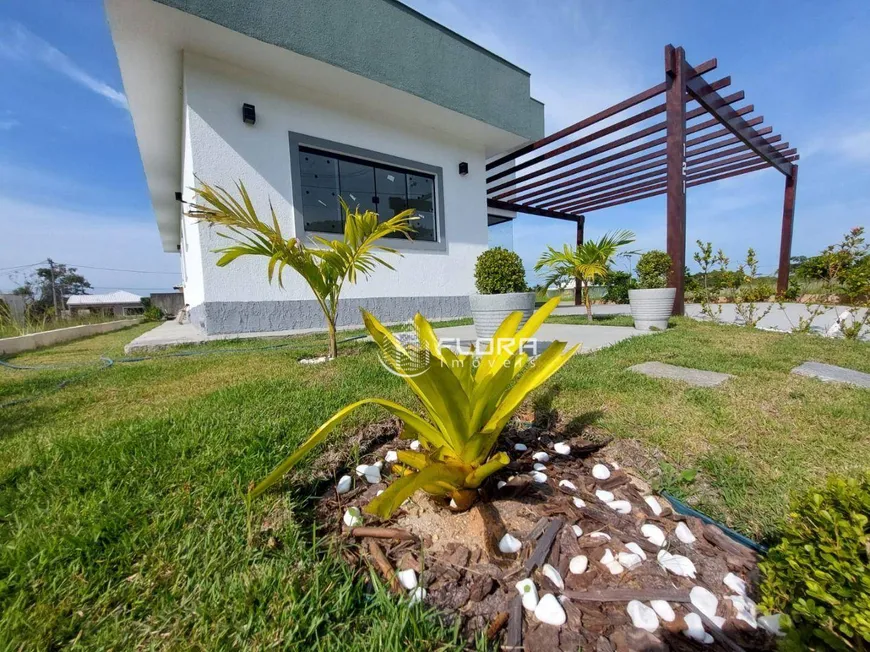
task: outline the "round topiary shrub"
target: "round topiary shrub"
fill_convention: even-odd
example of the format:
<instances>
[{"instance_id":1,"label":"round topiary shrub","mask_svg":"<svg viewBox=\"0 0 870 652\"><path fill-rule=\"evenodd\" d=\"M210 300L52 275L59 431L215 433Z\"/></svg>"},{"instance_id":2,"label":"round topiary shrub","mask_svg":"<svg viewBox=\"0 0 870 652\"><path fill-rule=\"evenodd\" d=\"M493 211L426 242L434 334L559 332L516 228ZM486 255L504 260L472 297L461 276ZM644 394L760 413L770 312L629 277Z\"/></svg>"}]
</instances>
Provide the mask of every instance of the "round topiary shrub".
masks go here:
<instances>
[{"instance_id":1,"label":"round topiary shrub","mask_svg":"<svg viewBox=\"0 0 870 652\"><path fill-rule=\"evenodd\" d=\"M670 271L672 262L670 256L665 252L658 250L650 250L640 256L636 267L636 271L638 278L638 284L641 289L652 289L663 288L667 286L668 275Z\"/></svg>"},{"instance_id":2,"label":"round topiary shrub","mask_svg":"<svg viewBox=\"0 0 870 652\"><path fill-rule=\"evenodd\" d=\"M809 492L794 503L779 544L770 550L767 559L760 565L763 575L761 608L769 612L781 612L790 618L789 648L802 649L863 650L870 644L870 521L870 473L859 479L831 478L823 488Z\"/></svg>"},{"instance_id":3,"label":"round topiary shrub","mask_svg":"<svg viewBox=\"0 0 870 652\"><path fill-rule=\"evenodd\" d=\"M525 270L520 256L514 252L499 247L486 250L478 257L475 267L475 282L477 290L480 294L500 294L524 292L529 291L525 276Z\"/></svg>"}]
</instances>

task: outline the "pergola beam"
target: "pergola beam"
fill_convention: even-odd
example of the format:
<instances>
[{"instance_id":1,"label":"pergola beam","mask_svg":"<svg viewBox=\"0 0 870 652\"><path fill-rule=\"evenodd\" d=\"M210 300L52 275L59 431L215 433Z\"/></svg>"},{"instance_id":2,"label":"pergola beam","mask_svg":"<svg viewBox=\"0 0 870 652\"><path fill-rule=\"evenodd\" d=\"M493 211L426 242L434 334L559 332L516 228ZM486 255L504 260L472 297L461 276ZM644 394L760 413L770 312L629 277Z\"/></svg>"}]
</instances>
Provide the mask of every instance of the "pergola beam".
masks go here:
<instances>
[{"instance_id":1,"label":"pergola beam","mask_svg":"<svg viewBox=\"0 0 870 652\"><path fill-rule=\"evenodd\" d=\"M790 175L792 166L780 155L750 126L733 109L700 75L695 75L686 81L686 89L692 97L724 126L755 152L759 156L781 171L784 175Z\"/></svg>"},{"instance_id":2,"label":"pergola beam","mask_svg":"<svg viewBox=\"0 0 870 652\"><path fill-rule=\"evenodd\" d=\"M777 295L781 297L787 292L791 258L791 253L798 172L798 166L793 164L791 175L786 176L781 234L779 262L777 277Z\"/></svg>"},{"instance_id":3,"label":"pergola beam","mask_svg":"<svg viewBox=\"0 0 870 652\"><path fill-rule=\"evenodd\" d=\"M544 209L492 199L488 199L487 203L489 207L503 210L527 213L540 216L570 221L576 221L583 216L565 211L556 211Z\"/></svg>"},{"instance_id":4,"label":"pergola beam","mask_svg":"<svg viewBox=\"0 0 870 652\"><path fill-rule=\"evenodd\" d=\"M665 49L666 80L668 87L666 94L666 105L667 139L666 146L667 170L666 193L667 198L666 215L667 230L666 241L667 252L672 262L668 277L668 286L676 289L672 315L684 315L684 277L686 246L686 87L687 67L683 48L675 48L669 45Z\"/></svg>"}]
</instances>

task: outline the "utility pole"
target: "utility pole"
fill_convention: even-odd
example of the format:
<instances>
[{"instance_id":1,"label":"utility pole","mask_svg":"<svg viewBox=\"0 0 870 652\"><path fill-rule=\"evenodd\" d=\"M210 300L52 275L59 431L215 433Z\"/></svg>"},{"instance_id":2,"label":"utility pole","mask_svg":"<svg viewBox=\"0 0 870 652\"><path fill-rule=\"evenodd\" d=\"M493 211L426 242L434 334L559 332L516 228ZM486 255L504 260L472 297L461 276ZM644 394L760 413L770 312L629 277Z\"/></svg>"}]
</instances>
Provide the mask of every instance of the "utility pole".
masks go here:
<instances>
[{"instance_id":1,"label":"utility pole","mask_svg":"<svg viewBox=\"0 0 870 652\"><path fill-rule=\"evenodd\" d=\"M51 288L55 318L58 318L57 296L55 285L55 281L54 264L52 259L48 258L47 261L49 265L50 269L50 274Z\"/></svg>"}]
</instances>

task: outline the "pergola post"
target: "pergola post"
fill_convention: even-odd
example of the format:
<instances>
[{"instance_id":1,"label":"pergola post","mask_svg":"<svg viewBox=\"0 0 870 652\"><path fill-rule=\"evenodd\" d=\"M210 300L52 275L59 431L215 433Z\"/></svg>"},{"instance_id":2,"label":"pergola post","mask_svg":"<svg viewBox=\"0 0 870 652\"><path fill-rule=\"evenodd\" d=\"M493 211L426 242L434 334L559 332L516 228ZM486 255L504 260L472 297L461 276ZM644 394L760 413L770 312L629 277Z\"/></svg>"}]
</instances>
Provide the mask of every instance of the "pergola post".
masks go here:
<instances>
[{"instance_id":1,"label":"pergola post","mask_svg":"<svg viewBox=\"0 0 870 652\"><path fill-rule=\"evenodd\" d=\"M584 235L585 217L581 216L576 223L576 244L578 248L584 243ZM575 306L579 306L583 305L582 297L581 284L580 278L575 278L575 291L574 302Z\"/></svg>"},{"instance_id":2,"label":"pergola post","mask_svg":"<svg viewBox=\"0 0 870 652\"><path fill-rule=\"evenodd\" d=\"M791 175L786 175L780 249L777 285L777 295L782 296L788 289L794 219L798 170L798 165L793 165Z\"/></svg>"},{"instance_id":3,"label":"pergola post","mask_svg":"<svg viewBox=\"0 0 870 652\"><path fill-rule=\"evenodd\" d=\"M666 91L666 165L667 177L666 186L667 208L667 252L671 259L672 263L667 286L677 288L673 309L673 315L682 315L684 311L684 283L686 244L686 159L685 155L686 141L686 72L685 53L682 47L676 48L670 45L665 47Z\"/></svg>"}]
</instances>

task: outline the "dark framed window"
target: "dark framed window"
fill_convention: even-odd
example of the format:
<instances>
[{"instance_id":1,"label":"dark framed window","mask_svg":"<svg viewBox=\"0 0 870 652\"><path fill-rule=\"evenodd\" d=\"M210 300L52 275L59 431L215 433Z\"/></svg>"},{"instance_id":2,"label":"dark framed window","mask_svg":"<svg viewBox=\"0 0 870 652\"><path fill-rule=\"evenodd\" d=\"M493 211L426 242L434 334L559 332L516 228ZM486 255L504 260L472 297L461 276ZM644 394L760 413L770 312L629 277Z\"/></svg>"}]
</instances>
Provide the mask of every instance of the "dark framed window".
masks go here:
<instances>
[{"instance_id":1,"label":"dark framed window","mask_svg":"<svg viewBox=\"0 0 870 652\"><path fill-rule=\"evenodd\" d=\"M437 242L438 237L435 190L436 180L434 175L299 145L299 163L301 186L301 204L305 230L329 233L344 233L344 217L339 197L352 209L358 207L360 211L370 210L377 213L380 221L385 221L411 207L418 218L413 224L412 238L417 241Z\"/></svg>"}]
</instances>

